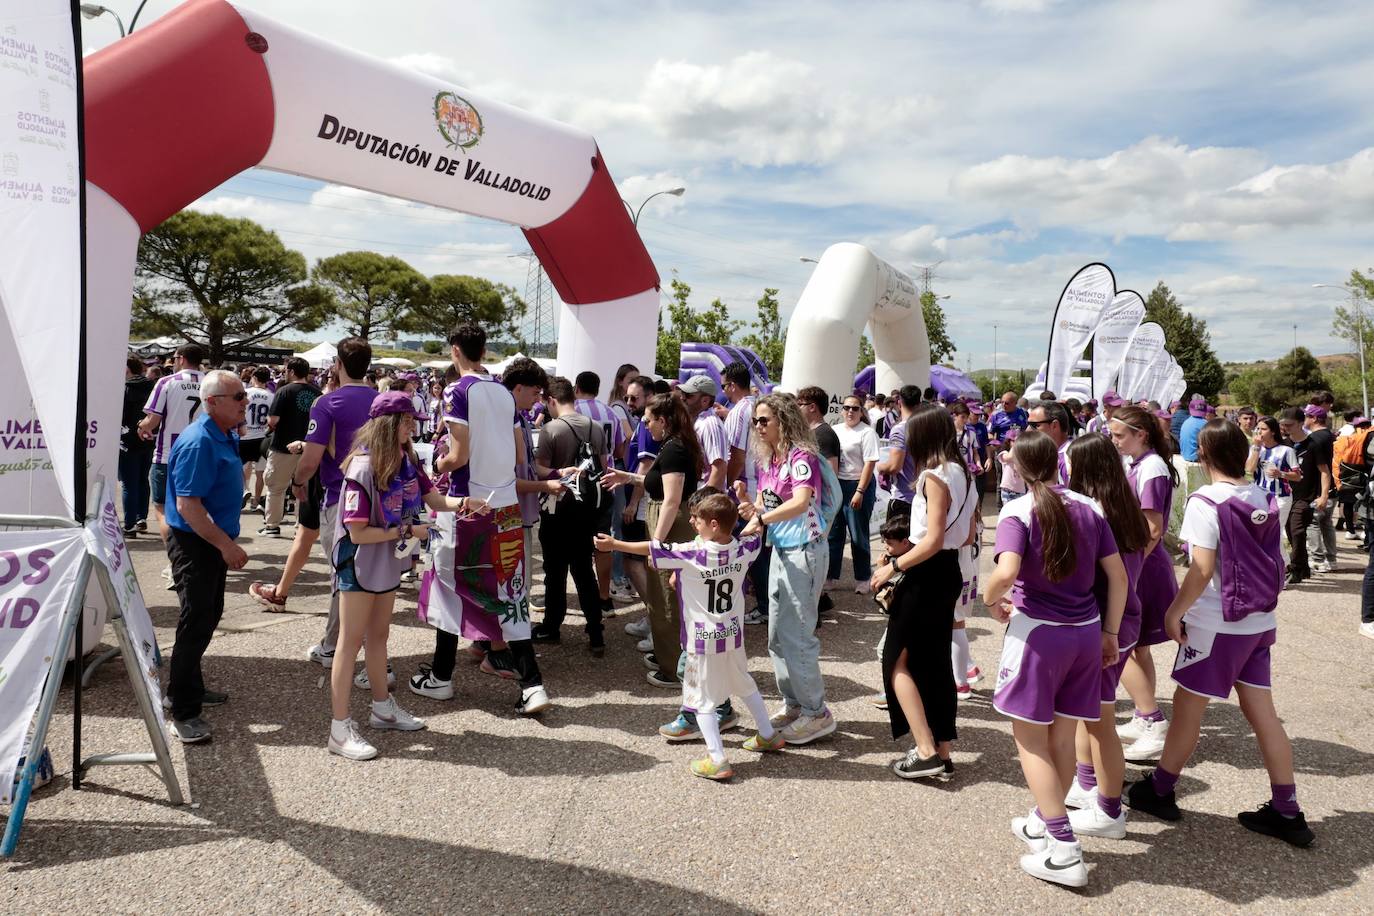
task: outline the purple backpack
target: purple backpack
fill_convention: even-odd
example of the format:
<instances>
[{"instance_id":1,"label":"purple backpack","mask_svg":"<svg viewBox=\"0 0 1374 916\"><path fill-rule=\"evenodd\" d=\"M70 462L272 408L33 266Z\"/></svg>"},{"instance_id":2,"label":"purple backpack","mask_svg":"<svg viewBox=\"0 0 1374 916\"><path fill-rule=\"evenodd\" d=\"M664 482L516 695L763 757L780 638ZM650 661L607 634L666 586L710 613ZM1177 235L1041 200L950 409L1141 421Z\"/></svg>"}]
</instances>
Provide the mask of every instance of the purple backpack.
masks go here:
<instances>
[{"instance_id":1,"label":"purple backpack","mask_svg":"<svg viewBox=\"0 0 1374 916\"><path fill-rule=\"evenodd\" d=\"M1233 496L1219 503L1197 492L1189 497L1200 499L1216 509L1219 529L1219 544L1217 552L1217 570L1220 575L1221 606L1224 620L1234 623L1252 614L1272 611L1276 606L1284 581L1284 565L1281 558L1278 504L1273 494L1267 494L1268 509L1258 509L1243 499Z\"/></svg>"}]
</instances>

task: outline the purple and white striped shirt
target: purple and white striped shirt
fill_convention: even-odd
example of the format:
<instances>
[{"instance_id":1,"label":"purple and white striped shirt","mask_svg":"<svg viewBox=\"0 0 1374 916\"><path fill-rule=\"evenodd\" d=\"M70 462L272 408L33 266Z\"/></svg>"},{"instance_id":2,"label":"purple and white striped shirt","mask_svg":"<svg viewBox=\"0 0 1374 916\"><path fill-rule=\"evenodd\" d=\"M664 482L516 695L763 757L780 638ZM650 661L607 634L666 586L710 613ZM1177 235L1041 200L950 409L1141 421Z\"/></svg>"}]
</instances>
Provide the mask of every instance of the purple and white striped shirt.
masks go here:
<instances>
[{"instance_id":1,"label":"purple and white striped shirt","mask_svg":"<svg viewBox=\"0 0 1374 916\"><path fill-rule=\"evenodd\" d=\"M698 439L702 452L704 466L701 481L705 482L709 477L712 463L719 459L728 466L730 451L724 423L715 414L713 409L709 408L697 416L694 422L694 430Z\"/></svg>"},{"instance_id":2,"label":"purple and white striped shirt","mask_svg":"<svg viewBox=\"0 0 1374 916\"><path fill-rule=\"evenodd\" d=\"M761 551L762 534L721 544L699 538L691 542L672 544L653 541L649 560L656 570L678 570L677 591L682 612L680 636L685 652L696 655L725 653L744 650L744 617L745 605L743 584L751 564Z\"/></svg>"},{"instance_id":3,"label":"purple and white striped shirt","mask_svg":"<svg viewBox=\"0 0 1374 916\"><path fill-rule=\"evenodd\" d=\"M158 380L144 408L145 413L159 416L161 421L156 434L153 464L166 463L175 440L199 415L201 404L200 390L202 374L199 370L182 370Z\"/></svg>"},{"instance_id":4,"label":"purple and white striped shirt","mask_svg":"<svg viewBox=\"0 0 1374 916\"><path fill-rule=\"evenodd\" d=\"M606 435L609 450L607 458L607 466L610 465L609 457L625 442L625 432L620 418L606 403L593 398L577 399L573 404L576 412L601 425Z\"/></svg>"}]
</instances>

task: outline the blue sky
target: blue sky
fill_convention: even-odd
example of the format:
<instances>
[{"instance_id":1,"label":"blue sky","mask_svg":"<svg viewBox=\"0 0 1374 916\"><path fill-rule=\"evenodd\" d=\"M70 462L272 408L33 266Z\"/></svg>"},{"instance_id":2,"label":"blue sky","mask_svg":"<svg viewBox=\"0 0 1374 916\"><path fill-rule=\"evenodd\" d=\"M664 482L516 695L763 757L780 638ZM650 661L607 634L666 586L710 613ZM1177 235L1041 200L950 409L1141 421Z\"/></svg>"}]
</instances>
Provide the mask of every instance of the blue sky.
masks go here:
<instances>
[{"instance_id":1,"label":"blue sky","mask_svg":"<svg viewBox=\"0 0 1374 916\"><path fill-rule=\"evenodd\" d=\"M1120 285L1146 293L1161 279L1209 324L1222 359L1273 358L1297 340L1320 354L1344 349L1328 332L1337 292L1312 288L1374 265L1374 60L1364 46L1374 30L1374 4L1349 2L957 0L915 3L474 3L260 0L260 11L363 52L430 72L476 92L579 126L595 134L625 197L635 203L656 189L685 185L683 198L657 198L643 213L641 232L665 280L674 269L693 286L698 306L717 296L747 320L764 285L778 287L785 312L798 300L814 258L835 241L861 241L903 270L934 263L961 366L991 366L996 323L1000 366L1039 363L1057 294L1076 267L1099 258L1112 266ZM426 273L476 273L524 287L523 238L510 227L285 175L255 171L227 183L197 203L198 208L258 219L312 259L364 246L398 255ZM109 18L84 25L88 50L117 37ZM174 5L151 0L139 27Z\"/></svg>"}]
</instances>

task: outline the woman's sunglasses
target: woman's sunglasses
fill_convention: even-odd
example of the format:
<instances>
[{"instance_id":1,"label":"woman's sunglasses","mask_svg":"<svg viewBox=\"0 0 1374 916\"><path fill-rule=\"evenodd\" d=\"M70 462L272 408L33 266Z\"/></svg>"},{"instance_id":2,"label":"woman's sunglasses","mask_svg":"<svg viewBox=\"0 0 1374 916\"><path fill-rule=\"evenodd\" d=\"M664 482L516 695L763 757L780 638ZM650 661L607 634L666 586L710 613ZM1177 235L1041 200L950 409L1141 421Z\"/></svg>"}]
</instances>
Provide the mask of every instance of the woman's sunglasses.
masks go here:
<instances>
[{"instance_id":1,"label":"woman's sunglasses","mask_svg":"<svg viewBox=\"0 0 1374 916\"><path fill-rule=\"evenodd\" d=\"M770 423L772 418L763 416L753 418L753 425L760 428L765 427Z\"/></svg>"}]
</instances>

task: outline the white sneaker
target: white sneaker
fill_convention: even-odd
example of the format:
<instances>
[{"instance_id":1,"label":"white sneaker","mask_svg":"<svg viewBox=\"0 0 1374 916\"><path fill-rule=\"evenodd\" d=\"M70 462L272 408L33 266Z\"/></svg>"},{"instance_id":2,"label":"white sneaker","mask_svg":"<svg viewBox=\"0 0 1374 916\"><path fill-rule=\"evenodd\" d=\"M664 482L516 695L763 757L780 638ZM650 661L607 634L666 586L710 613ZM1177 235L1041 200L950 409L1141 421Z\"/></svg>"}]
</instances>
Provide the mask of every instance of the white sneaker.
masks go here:
<instances>
[{"instance_id":1,"label":"white sneaker","mask_svg":"<svg viewBox=\"0 0 1374 916\"><path fill-rule=\"evenodd\" d=\"M355 675L354 682L355 687L364 690L370 690L370 682L365 666ZM387 687L389 691L395 688L396 682L396 677L392 665L388 662L387 669Z\"/></svg>"},{"instance_id":2,"label":"white sneaker","mask_svg":"<svg viewBox=\"0 0 1374 916\"><path fill-rule=\"evenodd\" d=\"M781 709L774 713L770 717L770 723L774 729L779 731L785 727L791 724L800 717L800 708L790 708L784 705Z\"/></svg>"},{"instance_id":3,"label":"white sneaker","mask_svg":"<svg viewBox=\"0 0 1374 916\"><path fill-rule=\"evenodd\" d=\"M756 608L748 611L744 617L744 623L748 625L766 625L768 622L768 616L760 611Z\"/></svg>"},{"instance_id":4,"label":"white sneaker","mask_svg":"<svg viewBox=\"0 0 1374 916\"><path fill-rule=\"evenodd\" d=\"M309 660L318 664L327 670L331 668L335 653L333 649L325 649L322 645L318 644L311 647L308 651L307 656Z\"/></svg>"},{"instance_id":5,"label":"white sneaker","mask_svg":"<svg viewBox=\"0 0 1374 916\"><path fill-rule=\"evenodd\" d=\"M352 760L362 761L376 758L378 750L359 734L355 721L350 718L341 724L332 723L327 747L329 752Z\"/></svg>"},{"instance_id":6,"label":"white sneaker","mask_svg":"<svg viewBox=\"0 0 1374 916\"><path fill-rule=\"evenodd\" d=\"M393 696L389 696L387 700L381 703L372 702L369 723L372 728L406 731L414 731L423 729L427 726L424 721L413 716L399 706Z\"/></svg>"},{"instance_id":7,"label":"white sneaker","mask_svg":"<svg viewBox=\"0 0 1374 916\"><path fill-rule=\"evenodd\" d=\"M629 585L622 583L617 583L613 582L610 591L610 596L612 600L624 603L630 603L638 600Z\"/></svg>"},{"instance_id":8,"label":"white sneaker","mask_svg":"<svg viewBox=\"0 0 1374 916\"><path fill-rule=\"evenodd\" d=\"M782 736L789 745L804 745L833 733L837 727L833 716L827 708L818 716L801 715L781 729Z\"/></svg>"},{"instance_id":9,"label":"white sneaker","mask_svg":"<svg viewBox=\"0 0 1374 916\"><path fill-rule=\"evenodd\" d=\"M1129 720L1124 724L1117 726L1117 733L1123 742L1128 742L1133 741L1138 738L1143 734L1143 724L1144 720L1139 716L1132 714Z\"/></svg>"},{"instance_id":10,"label":"white sneaker","mask_svg":"<svg viewBox=\"0 0 1374 916\"><path fill-rule=\"evenodd\" d=\"M624 630L627 635L638 638L648 637L651 632L651 626L648 617L646 616L635 621L629 623L625 625Z\"/></svg>"},{"instance_id":11,"label":"white sneaker","mask_svg":"<svg viewBox=\"0 0 1374 916\"><path fill-rule=\"evenodd\" d=\"M652 637L650 636L639 640L636 644L636 649L642 653L649 653L653 652L654 648Z\"/></svg>"},{"instance_id":12,"label":"white sneaker","mask_svg":"<svg viewBox=\"0 0 1374 916\"><path fill-rule=\"evenodd\" d=\"M1021 868L1029 874L1040 879L1070 887L1085 887L1088 880L1088 873L1083 859L1081 846L1078 842L1066 843L1047 835L1045 850L1024 855L1020 859Z\"/></svg>"},{"instance_id":13,"label":"white sneaker","mask_svg":"<svg viewBox=\"0 0 1374 916\"><path fill-rule=\"evenodd\" d=\"M1047 834L1044 822L1033 807L1026 816L1012 818L1011 825L1013 834L1027 845L1032 852L1040 852L1046 848Z\"/></svg>"},{"instance_id":14,"label":"white sneaker","mask_svg":"<svg viewBox=\"0 0 1374 916\"><path fill-rule=\"evenodd\" d=\"M429 698L439 700L448 700L453 698L453 688L451 680L440 680L434 676L428 665L422 665L418 673L409 678L408 687L412 693Z\"/></svg>"},{"instance_id":15,"label":"white sneaker","mask_svg":"<svg viewBox=\"0 0 1374 916\"><path fill-rule=\"evenodd\" d=\"M1097 793L1096 788L1088 789L1083 788L1075 777L1071 782L1071 786L1066 795L1064 803L1067 808L1085 809L1091 807L1095 807L1097 803Z\"/></svg>"},{"instance_id":16,"label":"white sneaker","mask_svg":"<svg viewBox=\"0 0 1374 916\"><path fill-rule=\"evenodd\" d=\"M170 565L167 565L161 570L160 575L163 579L169 582L173 582L173 573Z\"/></svg>"},{"instance_id":17,"label":"white sneaker","mask_svg":"<svg viewBox=\"0 0 1374 916\"><path fill-rule=\"evenodd\" d=\"M1368 638L1374 639L1374 622L1369 622L1360 624L1359 633L1360 635Z\"/></svg>"},{"instance_id":18,"label":"white sneaker","mask_svg":"<svg viewBox=\"0 0 1374 916\"><path fill-rule=\"evenodd\" d=\"M1333 565L1327 561L1314 561L1310 565L1312 573L1322 574L1331 573L1333 570Z\"/></svg>"},{"instance_id":19,"label":"white sneaker","mask_svg":"<svg viewBox=\"0 0 1374 916\"><path fill-rule=\"evenodd\" d=\"M1118 818L1110 818L1095 802L1091 806L1069 812L1070 824L1076 836L1089 836L1116 839L1125 839L1127 815L1124 806Z\"/></svg>"},{"instance_id":20,"label":"white sneaker","mask_svg":"<svg viewBox=\"0 0 1374 916\"><path fill-rule=\"evenodd\" d=\"M1347 530L1344 535L1345 540L1352 541L1362 541L1363 536L1359 531Z\"/></svg>"},{"instance_id":21,"label":"white sneaker","mask_svg":"<svg viewBox=\"0 0 1374 916\"><path fill-rule=\"evenodd\" d=\"M1164 748L1168 727L1167 719L1159 722L1145 721L1139 737L1128 747L1124 751L1124 756L1127 761L1136 762L1157 760Z\"/></svg>"},{"instance_id":22,"label":"white sneaker","mask_svg":"<svg viewBox=\"0 0 1374 916\"><path fill-rule=\"evenodd\" d=\"M516 710L523 715L535 715L549 708L552 704L550 699L543 685L539 685L522 690L521 697Z\"/></svg>"},{"instance_id":23,"label":"white sneaker","mask_svg":"<svg viewBox=\"0 0 1374 916\"><path fill-rule=\"evenodd\" d=\"M855 590L855 594L866 595L871 593L871 584L867 579L856 584Z\"/></svg>"}]
</instances>

